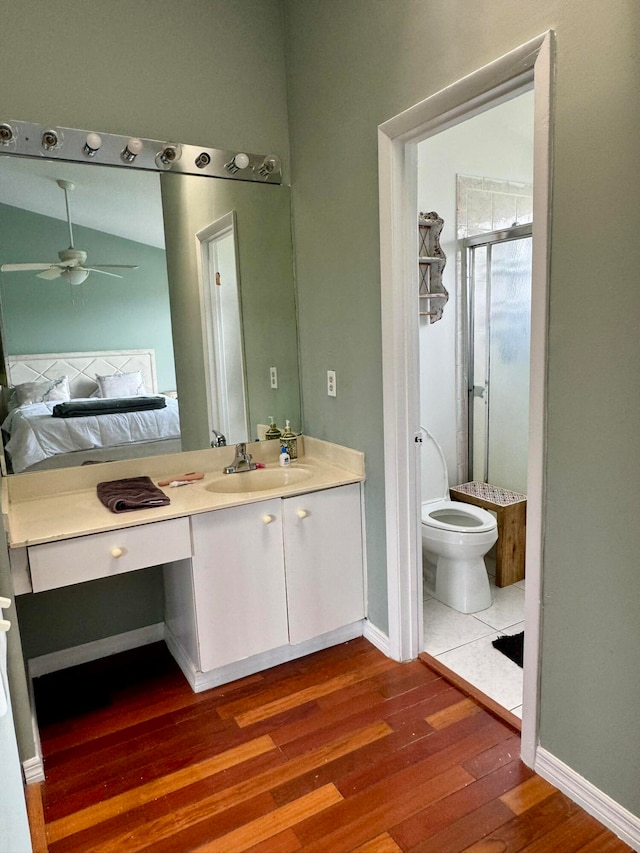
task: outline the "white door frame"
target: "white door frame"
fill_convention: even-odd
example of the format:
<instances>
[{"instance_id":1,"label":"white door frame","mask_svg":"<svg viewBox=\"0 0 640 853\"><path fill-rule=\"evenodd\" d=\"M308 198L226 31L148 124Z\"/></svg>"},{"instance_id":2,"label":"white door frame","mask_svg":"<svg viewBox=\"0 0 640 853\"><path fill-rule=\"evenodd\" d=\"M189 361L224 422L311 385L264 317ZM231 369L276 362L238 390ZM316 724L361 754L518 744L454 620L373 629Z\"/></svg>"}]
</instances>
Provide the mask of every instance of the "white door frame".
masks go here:
<instances>
[{"instance_id":1,"label":"white door frame","mask_svg":"<svg viewBox=\"0 0 640 853\"><path fill-rule=\"evenodd\" d=\"M553 71L553 34L550 30L378 126L379 156L384 435L389 629L389 653L397 660L414 659L422 649L420 596L422 565L420 542L415 440L419 424L419 363L417 302L418 284L417 245L417 143L528 89L534 88L534 169L530 400L525 613L526 627L522 740L522 759L532 767L537 743L543 541L543 504L544 500L547 320L551 184L551 114Z\"/></svg>"}]
</instances>

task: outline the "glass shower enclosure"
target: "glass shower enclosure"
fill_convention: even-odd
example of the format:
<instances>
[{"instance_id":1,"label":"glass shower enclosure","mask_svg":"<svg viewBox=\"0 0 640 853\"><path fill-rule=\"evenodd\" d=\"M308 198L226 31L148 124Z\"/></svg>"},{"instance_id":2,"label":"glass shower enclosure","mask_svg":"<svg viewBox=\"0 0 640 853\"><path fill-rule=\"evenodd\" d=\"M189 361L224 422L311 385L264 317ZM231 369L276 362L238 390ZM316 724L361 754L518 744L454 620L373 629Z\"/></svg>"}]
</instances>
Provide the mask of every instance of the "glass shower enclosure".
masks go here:
<instances>
[{"instance_id":1,"label":"glass shower enclosure","mask_svg":"<svg viewBox=\"0 0 640 853\"><path fill-rule=\"evenodd\" d=\"M468 364L468 454L469 480L478 480L526 494L527 488L531 292L531 223L465 238L463 254L463 279L467 286Z\"/></svg>"}]
</instances>

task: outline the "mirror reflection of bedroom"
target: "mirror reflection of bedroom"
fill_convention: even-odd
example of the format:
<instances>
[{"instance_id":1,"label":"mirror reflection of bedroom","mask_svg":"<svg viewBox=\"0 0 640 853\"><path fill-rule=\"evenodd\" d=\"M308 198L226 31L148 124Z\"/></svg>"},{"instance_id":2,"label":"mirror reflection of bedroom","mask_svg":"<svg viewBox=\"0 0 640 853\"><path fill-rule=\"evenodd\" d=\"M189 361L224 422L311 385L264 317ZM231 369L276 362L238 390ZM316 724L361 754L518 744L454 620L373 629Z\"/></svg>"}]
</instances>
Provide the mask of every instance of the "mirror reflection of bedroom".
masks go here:
<instances>
[{"instance_id":1,"label":"mirror reflection of bedroom","mask_svg":"<svg viewBox=\"0 0 640 853\"><path fill-rule=\"evenodd\" d=\"M0 357L0 423L2 427L2 474L20 473L206 448L214 444L252 440L271 416L300 428L300 413L288 188L57 160L6 155L0 157L0 291L2 346ZM238 270L232 278L222 264L205 276L195 237L231 218ZM213 346L200 320L205 288L221 282L235 297L217 302L234 306L234 318L216 318L216 340ZM269 386L269 367L277 364L279 382L276 390ZM271 322L278 322L278 335L271 334Z\"/></svg>"},{"instance_id":2,"label":"mirror reflection of bedroom","mask_svg":"<svg viewBox=\"0 0 640 853\"><path fill-rule=\"evenodd\" d=\"M2 405L2 428L8 474L168 452L179 452L181 445L159 175L150 172L126 173L104 167L3 157L0 163L0 231L4 235L0 281L6 375ZM80 252L80 266L68 271L54 264L71 250Z\"/></svg>"}]
</instances>

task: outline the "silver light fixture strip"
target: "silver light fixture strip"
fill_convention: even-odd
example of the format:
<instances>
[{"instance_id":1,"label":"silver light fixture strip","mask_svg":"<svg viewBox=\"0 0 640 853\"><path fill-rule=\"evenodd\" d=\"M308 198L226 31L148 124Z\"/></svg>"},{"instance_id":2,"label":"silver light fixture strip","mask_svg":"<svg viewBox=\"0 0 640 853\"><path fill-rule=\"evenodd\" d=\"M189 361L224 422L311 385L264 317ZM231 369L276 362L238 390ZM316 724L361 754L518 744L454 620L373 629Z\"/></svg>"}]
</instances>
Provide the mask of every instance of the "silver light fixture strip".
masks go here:
<instances>
[{"instance_id":1,"label":"silver light fixture strip","mask_svg":"<svg viewBox=\"0 0 640 853\"><path fill-rule=\"evenodd\" d=\"M0 122L0 155L7 153L28 157L41 157L73 162L88 162L108 166L117 166L150 171L167 171L237 180L281 184L282 180L280 159L275 155L241 152L149 139L62 127L54 127L13 120Z\"/></svg>"}]
</instances>

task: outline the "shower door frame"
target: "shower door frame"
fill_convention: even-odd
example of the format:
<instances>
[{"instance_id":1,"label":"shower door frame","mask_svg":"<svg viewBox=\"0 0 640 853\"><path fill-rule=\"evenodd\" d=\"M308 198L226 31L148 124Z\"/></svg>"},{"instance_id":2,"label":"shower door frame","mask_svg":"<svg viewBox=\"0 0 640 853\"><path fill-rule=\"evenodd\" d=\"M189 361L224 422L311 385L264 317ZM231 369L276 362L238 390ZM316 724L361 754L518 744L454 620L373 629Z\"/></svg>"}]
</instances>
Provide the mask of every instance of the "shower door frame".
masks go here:
<instances>
[{"instance_id":1,"label":"shower door frame","mask_svg":"<svg viewBox=\"0 0 640 853\"><path fill-rule=\"evenodd\" d=\"M483 396L485 400L485 446L482 482L488 482L490 427L489 417L490 395L490 365L491 318L489 309L491 298L491 253L494 245L522 239L532 239L534 225L530 222L463 238L461 260L461 278L466 329L466 358L465 369L467 388L467 461L468 479L479 479L473 463L474 419L474 407L475 388L474 379L475 367L474 322L475 318L473 288L475 265L472 261L472 251L483 246L487 246L486 273L486 303L487 307L486 318L487 339L485 369L485 384Z\"/></svg>"}]
</instances>

